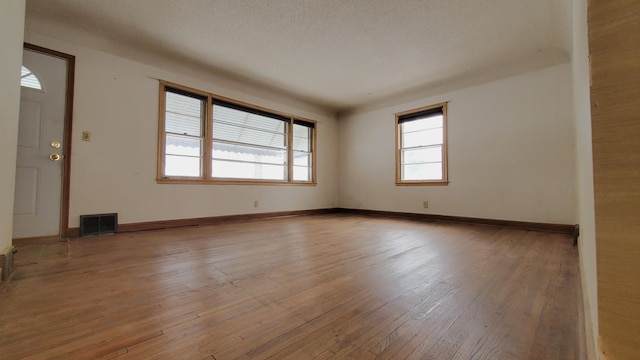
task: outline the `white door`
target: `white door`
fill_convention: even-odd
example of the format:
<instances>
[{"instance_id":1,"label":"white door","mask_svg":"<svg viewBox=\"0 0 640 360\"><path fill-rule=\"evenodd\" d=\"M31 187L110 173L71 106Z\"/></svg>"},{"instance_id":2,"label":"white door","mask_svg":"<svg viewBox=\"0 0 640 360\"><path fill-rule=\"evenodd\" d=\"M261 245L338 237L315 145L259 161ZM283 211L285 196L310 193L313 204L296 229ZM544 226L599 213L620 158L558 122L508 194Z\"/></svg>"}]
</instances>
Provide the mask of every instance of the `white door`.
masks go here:
<instances>
[{"instance_id":1,"label":"white door","mask_svg":"<svg viewBox=\"0 0 640 360\"><path fill-rule=\"evenodd\" d=\"M23 53L23 82L21 98L18 141L14 208L13 239L21 238L55 236L60 234L60 224L64 154L63 149L67 68L66 60L25 49ZM24 72L31 71L33 75ZM38 81L41 89L38 89Z\"/></svg>"}]
</instances>

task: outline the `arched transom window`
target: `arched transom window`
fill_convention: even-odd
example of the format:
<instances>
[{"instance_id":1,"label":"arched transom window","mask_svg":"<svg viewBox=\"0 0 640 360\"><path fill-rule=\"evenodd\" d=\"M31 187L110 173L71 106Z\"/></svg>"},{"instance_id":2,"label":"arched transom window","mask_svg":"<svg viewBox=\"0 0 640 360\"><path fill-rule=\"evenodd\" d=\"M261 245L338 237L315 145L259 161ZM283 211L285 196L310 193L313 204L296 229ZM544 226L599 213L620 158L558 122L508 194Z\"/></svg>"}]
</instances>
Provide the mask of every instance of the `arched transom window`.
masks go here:
<instances>
[{"instance_id":1,"label":"arched transom window","mask_svg":"<svg viewBox=\"0 0 640 360\"><path fill-rule=\"evenodd\" d=\"M39 90L43 90L42 85L39 79L31 70L24 66L22 66L21 75L21 86L25 87Z\"/></svg>"}]
</instances>

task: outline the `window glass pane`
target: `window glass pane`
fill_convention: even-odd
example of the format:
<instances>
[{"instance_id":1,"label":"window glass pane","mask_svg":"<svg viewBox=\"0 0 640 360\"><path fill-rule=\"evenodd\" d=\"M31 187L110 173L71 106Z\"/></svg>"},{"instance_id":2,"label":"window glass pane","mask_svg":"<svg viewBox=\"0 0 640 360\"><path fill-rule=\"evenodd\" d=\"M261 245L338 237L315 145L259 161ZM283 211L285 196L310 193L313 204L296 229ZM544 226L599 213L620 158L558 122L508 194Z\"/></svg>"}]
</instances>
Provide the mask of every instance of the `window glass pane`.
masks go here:
<instances>
[{"instance_id":1,"label":"window glass pane","mask_svg":"<svg viewBox=\"0 0 640 360\"><path fill-rule=\"evenodd\" d=\"M276 180L287 180L287 132L288 122L281 119L260 115L247 111L230 108L219 104L213 104L213 145L212 176L216 178L222 178Z\"/></svg>"},{"instance_id":2,"label":"window glass pane","mask_svg":"<svg viewBox=\"0 0 640 360\"><path fill-rule=\"evenodd\" d=\"M201 158L197 157L174 155L165 155L165 176L201 177L201 172L200 159Z\"/></svg>"},{"instance_id":3,"label":"window glass pane","mask_svg":"<svg viewBox=\"0 0 640 360\"><path fill-rule=\"evenodd\" d=\"M257 145L282 149L286 148L285 133L283 132L278 133L269 131L250 128L244 128L240 126L216 122L213 122L213 138L216 140L221 140L239 143ZM284 123L281 120L280 123Z\"/></svg>"},{"instance_id":4,"label":"window glass pane","mask_svg":"<svg viewBox=\"0 0 640 360\"><path fill-rule=\"evenodd\" d=\"M311 166L311 162L312 158L310 153L298 152L294 152L294 166L304 166L308 167Z\"/></svg>"},{"instance_id":5,"label":"window glass pane","mask_svg":"<svg viewBox=\"0 0 640 360\"><path fill-rule=\"evenodd\" d=\"M313 129L305 126L294 124L293 129L293 149L299 151L310 152L311 146L311 136Z\"/></svg>"},{"instance_id":6,"label":"window glass pane","mask_svg":"<svg viewBox=\"0 0 640 360\"><path fill-rule=\"evenodd\" d=\"M193 117L182 114L167 112L165 114L165 126L166 132L194 136L202 136L201 124L202 122L201 118L197 117Z\"/></svg>"},{"instance_id":7,"label":"window glass pane","mask_svg":"<svg viewBox=\"0 0 640 360\"><path fill-rule=\"evenodd\" d=\"M286 165L260 164L244 162L240 162L212 159L213 176L217 178L234 178L245 179L268 180L286 180Z\"/></svg>"},{"instance_id":8,"label":"window glass pane","mask_svg":"<svg viewBox=\"0 0 640 360\"><path fill-rule=\"evenodd\" d=\"M165 153L172 155L184 155L196 157L201 157L202 140L198 138L190 138L188 137L171 135L167 134L165 144Z\"/></svg>"},{"instance_id":9,"label":"window glass pane","mask_svg":"<svg viewBox=\"0 0 640 360\"><path fill-rule=\"evenodd\" d=\"M178 134L182 134L194 136L202 136L202 122L204 110L204 101L202 100L179 94L174 93L167 91L166 96L165 127L165 131Z\"/></svg>"},{"instance_id":10,"label":"window glass pane","mask_svg":"<svg viewBox=\"0 0 640 360\"><path fill-rule=\"evenodd\" d=\"M296 181L311 181L311 169L310 167L302 166L294 166L293 169L293 180Z\"/></svg>"},{"instance_id":11,"label":"window glass pane","mask_svg":"<svg viewBox=\"0 0 640 360\"><path fill-rule=\"evenodd\" d=\"M223 122L243 127L248 127L280 133L284 133L285 130L286 122L282 120L269 117L231 108L215 104L213 106L213 122Z\"/></svg>"},{"instance_id":12,"label":"window glass pane","mask_svg":"<svg viewBox=\"0 0 640 360\"><path fill-rule=\"evenodd\" d=\"M434 116L430 116L422 119L412 120L402 123L403 131L408 132L427 130L437 128L443 128L443 115L436 115Z\"/></svg>"},{"instance_id":13,"label":"window glass pane","mask_svg":"<svg viewBox=\"0 0 640 360\"><path fill-rule=\"evenodd\" d=\"M230 160L258 163L280 164L281 165L286 164L286 150L276 150L254 147L220 143L215 142L213 145L213 159ZM232 174L222 174L214 170L214 173L221 177L239 177Z\"/></svg>"},{"instance_id":14,"label":"window glass pane","mask_svg":"<svg viewBox=\"0 0 640 360\"><path fill-rule=\"evenodd\" d=\"M38 90L42 90L42 86L40 80L29 69L24 66L22 66L21 71L21 86L29 88L37 89Z\"/></svg>"},{"instance_id":15,"label":"window glass pane","mask_svg":"<svg viewBox=\"0 0 640 360\"><path fill-rule=\"evenodd\" d=\"M404 148L442 144L443 142L443 128L434 128L436 129L423 130L412 132L403 132L402 139L402 147ZM406 127L402 124L404 129Z\"/></svg>"},{"instance_id":16,"label":"window glass pane","mask_svg":"<svg viewBox=\"0 0 640 360\"><path fill-rule=\"evenodd\" d=\"M311 128L310 127L298 124L294 124L293 129L293 133L294 137L304 138L305 139L309 139L310 137Z\"/></svg>"},{"instance_id":17,"label":"window glass pane","mask_svg":"<svg viewBox=\"0 0 640 360\"><path fill-rule=\"evenodd\" d=\"M435 147L422 148L411 150L402 150L402 164L426 163L435 162L442 162L442 146L433 146Z\"/></svg>"},{"instance_id":18,"label":"window glass pane","mask_svg":"<svg viewBox=\"0 0 640 360\"><path fill-rule=\"evenodd\" d=\"M437 163L419 164L414 164L402 165L402 180L440 180L443 178L442 173L442 162Z\"/></svg>"}]
</instances>

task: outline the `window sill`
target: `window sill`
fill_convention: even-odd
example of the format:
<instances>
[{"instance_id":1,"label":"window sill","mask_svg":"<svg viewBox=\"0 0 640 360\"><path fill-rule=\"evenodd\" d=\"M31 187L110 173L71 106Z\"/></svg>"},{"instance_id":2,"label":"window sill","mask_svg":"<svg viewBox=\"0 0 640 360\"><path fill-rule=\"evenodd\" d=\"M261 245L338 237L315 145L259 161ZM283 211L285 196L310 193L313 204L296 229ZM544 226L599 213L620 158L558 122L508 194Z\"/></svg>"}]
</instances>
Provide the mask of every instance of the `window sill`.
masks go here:
<instances>
[{"instance_id":1,"label":"window sill","mask_svg":"<svg viewBox=\"0 0 640 360\"><path fill-rule=\"evenodd\" d=\"M155 180L159 184L175 184L198 185L263 185L270 186L274 185L279 186L316 186L317 182L298 182L276 181L239 180L215 180L193 179L160 178Z\"/></svg>"},{"instance_id":2,"label":"window sill","mask_svg":"<svg viewBox=\"0 0 640 360\"><path fill-rule=\"evenodd\" d=\"M447 181L405 181L399 182L401 181L396 181L396 186L446 186L450 183Z\"/></svg>"}]
</instances>

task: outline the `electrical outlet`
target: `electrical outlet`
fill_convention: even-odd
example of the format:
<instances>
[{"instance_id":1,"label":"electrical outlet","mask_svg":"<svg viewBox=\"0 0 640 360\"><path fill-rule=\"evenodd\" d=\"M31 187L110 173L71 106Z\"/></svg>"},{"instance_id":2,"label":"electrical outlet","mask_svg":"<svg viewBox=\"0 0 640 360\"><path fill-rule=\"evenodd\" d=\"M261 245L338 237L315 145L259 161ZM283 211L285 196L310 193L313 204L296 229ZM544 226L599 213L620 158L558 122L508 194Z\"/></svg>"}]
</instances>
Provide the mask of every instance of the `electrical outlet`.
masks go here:
<instances>
[{"instance_id":1,"label":"electrical outlet","mask_svg":"<svg viewBox=\"0 0 640 360\"><path fill-rule=\"evenodd\" d=\"M91 140L91 135L90 131L82 131L82 140L87 142Z\"/></svg>"},{"instance_id":2,"label":"electrical outlet","mask_svg":"<svg viewBox=\"0 0 640 360\"><path fill-rule=\"evenodd\" d=\"M429 206L428 201L424 200L426 201L423 201L423 208L428 208Z\"/></svg>"},{"instance_id":3,"label":"electrical outlet","mask_svg":"<svg viewBox=\"0 0 640 360\"><path fill-rule=\"evenodd\" d=\"M258 208L259 206L259 201L255 200L254 203L254 208Z\"/></svg>"}]
</instances>

